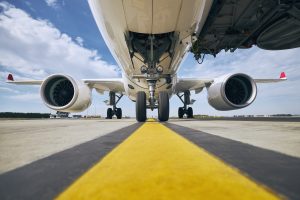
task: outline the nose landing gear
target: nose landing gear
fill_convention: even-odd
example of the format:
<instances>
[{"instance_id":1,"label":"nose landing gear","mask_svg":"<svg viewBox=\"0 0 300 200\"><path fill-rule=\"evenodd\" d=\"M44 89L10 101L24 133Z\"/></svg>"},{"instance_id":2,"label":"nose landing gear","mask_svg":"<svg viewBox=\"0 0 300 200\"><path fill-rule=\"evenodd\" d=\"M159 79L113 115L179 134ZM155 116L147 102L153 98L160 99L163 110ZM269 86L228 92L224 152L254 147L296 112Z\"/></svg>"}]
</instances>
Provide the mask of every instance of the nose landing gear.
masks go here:
<instances>
[{"instance_id":1,"label":"nose landing gear","mask_svg":"<svg viewBox=\"0 0 300 200\"><path fill-rule=\"evenodd\" d=\"M159 93L158 102L159 100L158 105L158 117L159 121L168 121L169 117L169 96L167 92L163 91Z\"/></svg>"},{"instance_id":2,"label":"nose landing gear","mask_svg":"<svg viewBox=\"0 0 300 200\"><path fill-rule=\"evenodd\" d=\"M147 107L146 102L146 96L145 92L141 91L139 91L138 93L137 91L136 102L136 119L138 122L142 122L146 121L146 111Z\"/></svg>"}]
</instances>

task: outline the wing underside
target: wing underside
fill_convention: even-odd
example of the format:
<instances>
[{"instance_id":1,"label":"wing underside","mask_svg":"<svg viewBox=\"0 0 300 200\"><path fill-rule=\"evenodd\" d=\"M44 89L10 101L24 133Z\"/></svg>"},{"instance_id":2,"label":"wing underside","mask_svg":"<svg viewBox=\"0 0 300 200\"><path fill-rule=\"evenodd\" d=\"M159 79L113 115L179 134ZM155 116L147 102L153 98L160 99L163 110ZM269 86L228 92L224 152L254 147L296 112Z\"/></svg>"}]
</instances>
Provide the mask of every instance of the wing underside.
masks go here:
<instances>
[{"instance_id":1,"label":"wing underside","mask_svg":"<svg viewBox=\"0 0 300 200\"><path fill-rule=\"evenodd\" d=\"M124 83L123 83L122 79L83 79L84 83L89 84L87 85L91 88L95 88L98 92L102 93L106 91L110 91L118 93L124 93L125 91L124 87Z\"/></svg>"},{"instance_id":2,"label":"wing underside","mask_svg":"<svg viewBox=\"0 0 300 200\"><path fill-rule=\"evenodd\" d=\"M203 89L204 87L208 87L214 81L211 79L198 79L182 78L181 80L180 78L175 86L175 93L179 93L187 91L192 91L193 89L196 93L200 93Z\"/></svg>"}]
</instances>

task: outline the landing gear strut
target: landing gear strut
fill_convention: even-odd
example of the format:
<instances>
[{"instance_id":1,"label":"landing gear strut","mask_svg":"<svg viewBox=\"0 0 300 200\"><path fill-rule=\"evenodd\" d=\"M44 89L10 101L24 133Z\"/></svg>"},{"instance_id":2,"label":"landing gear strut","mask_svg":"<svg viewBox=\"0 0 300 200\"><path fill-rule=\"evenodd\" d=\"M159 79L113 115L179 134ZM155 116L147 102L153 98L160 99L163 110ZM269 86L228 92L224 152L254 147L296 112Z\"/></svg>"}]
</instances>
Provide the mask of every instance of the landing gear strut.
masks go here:
<instances>
[{"instance_id":1,"label":"landing gear strut","mask_svg":"<svg viewBox=\"0 0 300 200\"><path fill-rule=\"evenodd\" d=\"M113 116L116 115L117 119L121 119L122 117L122 110L121 108L117 108L116 106L119 101L123 96L123 94L120 94L119 96L114 93L116 92L109 92L109 105L111 105L114 107L112 108L108 108L107 111L107 119L112 119Z\"/></svg>"},{"instance_id":2,"label":"landing gear strut","mask_svg":"<svg viewBox=\"0 0 300 200\"><path fill-rule=\"evenodd\" d=\"M193 118L193 111L192 107L186 107L191 104L190 95L190 91L185 91L181 96L178 92L177 95L184 105L183 107L179 107L178 110L178 116L179 118L183 118L183 117L186 113L188 119L189 118Z\"/></svg>"},{"instance_id":3,"label":"landing gear strut","mask_svg":"<svg viewBox=\"0 0 300 200\"><path fill-rule=\"evenodd\" d=\"M158 96L158 100L155 99L154 94L155 94L156 80L154 80L148 79L147 82L148 82L149 90L149 107L152 111L154 108L158 108L158 117L159 121L168 121L169 117L169 96L167 92L165 91L163 91L159 92Z\"/></svg>"}]
</instances>

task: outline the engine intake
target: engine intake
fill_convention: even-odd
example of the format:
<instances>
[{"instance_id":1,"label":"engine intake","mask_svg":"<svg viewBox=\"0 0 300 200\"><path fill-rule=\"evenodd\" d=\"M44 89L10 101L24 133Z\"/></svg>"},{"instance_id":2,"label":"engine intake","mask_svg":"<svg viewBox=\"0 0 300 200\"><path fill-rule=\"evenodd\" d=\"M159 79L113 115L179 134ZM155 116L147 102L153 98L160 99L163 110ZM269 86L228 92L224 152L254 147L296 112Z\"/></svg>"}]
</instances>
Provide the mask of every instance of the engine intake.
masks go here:
<instances>
[{"instance_id":1,"label":"engine intake","mask_svg":"<svg viewBox=\"0 0 300 200\"><path fill-rule=\"evenodd\" d=\"M65 77L63 77L57 76L50 80L49 81L45 86L44 95L45 93L45 98L48 104L50 104L54 106L64 106L66 105L73 99L74 95L74 88L72 82Z\"/></svg>"},{"instance_id":2,"label":"engine intake","mask_svg":"<svg viewBox=\"0 0 300 200\"><path fill-rule=\"evenodd\" d=\"M46 78L43 82L41 86L41 96L45 104L50 108L54 110L70 112L79 112L85 110L91 103L91 91L89 87L83 83L75 80L70 76L58 74L54 74Z\"/></svg>"},{"instance_id":3,"label":"engine intake","mask_svg":"<svg viewBox=\"0 0 300 200\"><path fill-rule=\"evenodd\" d=\"M211 106L218 110L231 110L243 108L250 105L255 99L257 94L257 89L256 84L252 78L245 74L240 73L236 74L232 74L221 77L215 80L213 84L208 88L208 101Z\"/></svg>"}]
</instances>

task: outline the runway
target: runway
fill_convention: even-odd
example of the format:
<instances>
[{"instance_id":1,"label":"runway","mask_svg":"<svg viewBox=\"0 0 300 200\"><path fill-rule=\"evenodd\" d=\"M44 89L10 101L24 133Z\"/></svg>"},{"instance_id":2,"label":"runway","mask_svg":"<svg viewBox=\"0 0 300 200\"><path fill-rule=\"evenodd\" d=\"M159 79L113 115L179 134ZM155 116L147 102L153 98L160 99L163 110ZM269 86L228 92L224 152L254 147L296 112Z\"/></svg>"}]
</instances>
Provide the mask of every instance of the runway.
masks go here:
<instances>
[{"instance_id":1,"label":"runway","mask_svg":"<svg viewBox=\"0 0 300 200\"><path fill-rule=\"evenodd\" d=\"M293 199L300 199L300 122L225 121L171 120L166 123L160 123L153 119L149 119L146 123L137 123L131 119L122 120L18 120L0 121L0 173L0 199L154 199Z\"/></svg>"}]
</instances>

